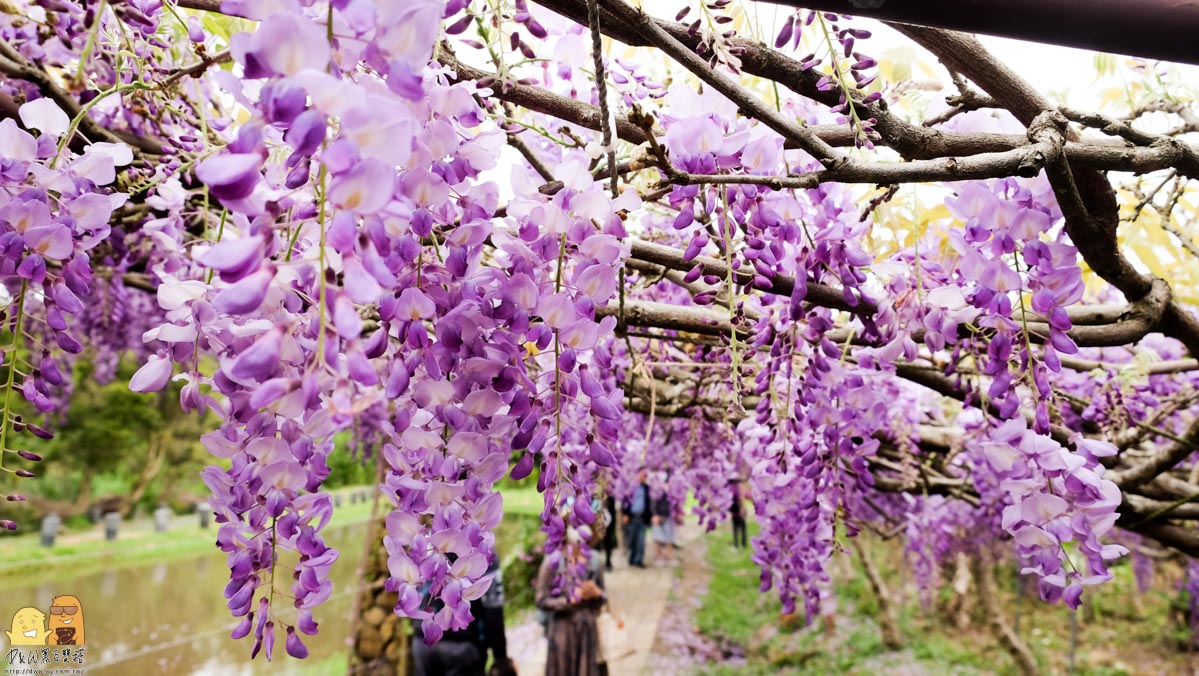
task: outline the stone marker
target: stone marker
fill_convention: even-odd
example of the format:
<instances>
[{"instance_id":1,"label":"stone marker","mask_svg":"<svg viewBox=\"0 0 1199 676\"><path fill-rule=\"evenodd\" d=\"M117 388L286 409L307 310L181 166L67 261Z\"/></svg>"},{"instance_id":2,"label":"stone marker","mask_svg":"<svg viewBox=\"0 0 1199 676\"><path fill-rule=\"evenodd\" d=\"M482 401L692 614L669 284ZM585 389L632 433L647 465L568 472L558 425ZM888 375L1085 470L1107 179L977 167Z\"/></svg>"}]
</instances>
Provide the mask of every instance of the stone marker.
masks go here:
<instances>
[{"instance_id":1,"label":"stone marker","mask_svg":"<svg viewBox=\"0 0 1199 676\"><path fill-rule=\"evenodd\" d=\"M155 531L159 533L166 532L169 527L170 518L172 514L171 510L164 504L160 503L153 514L153 519Z\"/></svg>"},{"instance_id":2,"label":"stone marker","mask_svg":"<svg viewBox=\"0 0 1199 676\"><path fill-rule=\"evenodd\" d=\"M41 544L45 547L53 547L56 536L61 526L62 521L58 514L54 513L50 513L44 517L41 526Z\"/></svg>"},{"instance_id":3,"label":"stone marker","mask_svg":"<svg viewBox=\"0 0 1199 676\"><path fill-rule=\"evenodd\" d=\"M121 516L119 512L107 512L103 517L105 536L106 541L116 541L118 530L121 520Z\"/></svg>"},{"instance_id":4,"label":"stone marker","mask_svg":"<svg viewBox=\"0 0 1199 676\"><path fill-rule=\"evenodd\" d=\"M202 501L196 505L196 510L199 516L200 529L208 529L212 516L212 507L208 502Z\"/></svg>"}]
</instances>

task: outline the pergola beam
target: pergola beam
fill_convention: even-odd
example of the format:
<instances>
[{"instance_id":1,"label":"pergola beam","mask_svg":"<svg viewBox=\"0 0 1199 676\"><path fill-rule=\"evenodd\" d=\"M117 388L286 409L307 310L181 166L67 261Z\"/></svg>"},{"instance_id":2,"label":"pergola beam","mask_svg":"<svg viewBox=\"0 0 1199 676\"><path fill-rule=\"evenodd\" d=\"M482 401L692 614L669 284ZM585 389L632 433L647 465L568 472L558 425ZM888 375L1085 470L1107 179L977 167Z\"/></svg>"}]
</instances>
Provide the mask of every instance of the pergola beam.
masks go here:
<instances>
[{"instance_id":1,"label":"pergola beam","mask_svg":"<svg viewBox=\"0 0 1199 676\"><path fill-rule=\"evenodd\" d=\"M1199 3L1176 0L768 0L774 4L848 14L886 21L934 27L1185 63L1199 64L1199 52L1195 37L1199 32Z\"/></svg>"}]
</instances>

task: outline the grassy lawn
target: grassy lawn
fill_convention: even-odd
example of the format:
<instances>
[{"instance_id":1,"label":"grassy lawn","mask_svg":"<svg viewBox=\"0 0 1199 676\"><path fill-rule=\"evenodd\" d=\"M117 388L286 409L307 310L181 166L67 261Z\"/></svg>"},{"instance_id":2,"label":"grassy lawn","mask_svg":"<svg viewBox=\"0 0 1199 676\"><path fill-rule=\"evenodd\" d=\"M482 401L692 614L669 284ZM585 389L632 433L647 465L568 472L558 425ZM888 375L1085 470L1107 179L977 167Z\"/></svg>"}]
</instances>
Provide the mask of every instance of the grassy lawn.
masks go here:
<instances>
[{"instance_id":1,"label":"grassy lawn","mask_svg":"<svg viewBox=\"0 0 1199 676\"><path fill-rule=\"evenodd\" d=\"M14 585L25 586L37 581L42 576L52 580L63 567L69 566L73 575L98 570L106 570L142 563L204 553L213 550L217 531L216 523L206 530L199 529L198 519L185 525L172 524L172 528L164 533L154 532L152 528L132 527L128 522L122 523L116 542L93 539L71 542L69 537L64 537L52 548L42 547L36 533L0 539L0 589ZM340 507L335 508L328 527L345 526L368 521L372 505L368 501L351 504L346 498Z\"/></svg>"},{"instance_id":2,"label":"grassy lawn","mask_svg":"<svg viewBox=\"0 0 1199 676\"><path fill-rule=\"evenodd\" d=\"M965 654L958 642L948 642L926 632L909 632L907 648L897 660L889 658L874 620L878 610L863 574L856 567L834 574L837 612L830 623L818 618L810 628L805 626L802 617L781 615L781 606L775 590L759 593L760 571L750 559L751 549L733 549L726 533L708 534L707 560L712 572L708 592L697 612L696 623L702 633L721 642L742 647L748 663L742 667L714 666L702 672L711 676L766 674L872 674L892 671L906 664L921 664L936 673L992 673L995 665L990 656ZM756 525L750 523L750 536L756 535Z\"/></svg>"},{"instance_id":3,"label":"grassy lawn","mask_svg":"<svg viewBox=\"0 0 1199 676\"><path fill-rule=\"evenodd\" d=\"M817 619L812 627L805 627L802 618L782 616L775 590L759 594L759 571L750 560L750 550L734 550L726 533L707 534L707 560L711 573L708 592L696 614L695 622L702 633L725 645L739 646L747 658L745 667L711 666L701 673L713 676L768 674L876 674L880 673L1015 674L1013 661L997 643L977 608L970 626L959 630L938 607L949 597L947 593L926 608L918 600L914 583L898 543L872 541L868 546L892 595L902 599L896 612L904 643L902 650L890 651L883 645L877 624L878 604L853 553L835 554L830 569L836 601L832 620ZM1137 593L1129 565L1115 567L1116 580L1088 593L1090 599L1079 612L1079 640L1076 656L1076 673L1097 676L1143 673L1187 673L1190 656L1178 650L1179 630L1168 622L1170 603L1178 580L1163 575L1147 594ZM1018 612L1021 618L1020 634L1047 673L1067 673L1070 641L1070 610L1042 603L1035 593L1016 600L1014 574L1000 569L1001 601L1009 625Z\"/></svg>"},{"instance_id":4,"label":"grassy lawn","mask_svg":"<svg viewBox=\"0 0 1199 676\"><path fill-rule=\"evenodd\" d=\"M759 593L759 568L750 561L750 549L736 549L731 546L728 534L723 530L707 534L707 561L712 572L708 593L697 613L697 624L703 634L744 646L748 645L759 630L777 622L782 607L776 595ZM758 528L751 524L750 533L755 536Z\"/></svg>"},{"instance_id":5,"label":"grassy lawn","mask_svg":"<svg viewBox=\"0 0 1199 676\"><path fill-rule=\"evenodd\" d=\"M80 540L64 533L53 548L42 547L36 533L0 538L0 589L36 583L40 578L53 579L63 567L69 566L73 574L112 569L118 567L205 553L212 550L217 531L215 523L207 530L201 530L196 520L189 519L184 526L174 522L171 529L164 533L157 533L150 528L123 523L116 542L93 539ZM541 513L542 496L529 487L504 489L504 509L510 515L535 516ZM371 501L351 503L345 494L341 505L335 509L328 528L347 526L370 520Z\"/></svg>"},{"instance_id":6,"label":"grassy lawn","mask_svg":"<svg viewBox=\"0 0 1199 676\"><path fill-rule=\"evenodd\" d=\"M533 487L522 487L518 488L505 488L501 490L503 497L503 507L505 514L516 514L530 516L540 516L544 506L544 496Z\"/></svg>"}]
</instances>

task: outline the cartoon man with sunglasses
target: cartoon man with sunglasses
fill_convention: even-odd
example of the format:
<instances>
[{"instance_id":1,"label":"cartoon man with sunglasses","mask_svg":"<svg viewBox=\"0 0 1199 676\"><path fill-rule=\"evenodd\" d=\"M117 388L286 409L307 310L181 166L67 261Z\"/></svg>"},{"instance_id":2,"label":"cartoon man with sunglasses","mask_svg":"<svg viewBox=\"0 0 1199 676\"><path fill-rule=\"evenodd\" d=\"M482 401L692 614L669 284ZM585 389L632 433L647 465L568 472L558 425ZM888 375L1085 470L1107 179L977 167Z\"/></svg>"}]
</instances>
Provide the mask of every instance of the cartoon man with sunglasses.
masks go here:
<instances>
[{"instance_id":1,"label":"cartoon man with sunglasses","mask_svg":"<svg viewBox=\"0 0 1199 676\"><path fill-rule=\"evenodd\" d=\"M49 628L48 645L73 646L79 646L84 645L84 621L82 609L79 599L74 596L64 595L55 597L49 610Z\"/></svg>"}]
</instances>

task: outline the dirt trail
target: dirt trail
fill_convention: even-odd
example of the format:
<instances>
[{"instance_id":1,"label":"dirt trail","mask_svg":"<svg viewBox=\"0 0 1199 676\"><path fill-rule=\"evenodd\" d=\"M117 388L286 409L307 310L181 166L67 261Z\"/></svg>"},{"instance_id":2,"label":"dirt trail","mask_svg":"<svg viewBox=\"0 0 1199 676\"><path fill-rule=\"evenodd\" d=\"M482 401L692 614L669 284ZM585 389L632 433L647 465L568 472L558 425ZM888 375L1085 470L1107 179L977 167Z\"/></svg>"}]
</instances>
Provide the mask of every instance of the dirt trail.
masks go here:
<instances>
[{"instance_id":1,"label":"dirt trail","mask_svg":"<svg viewBox=\"0 0 1199 676\"><path fill-rule=\"evenodd\" d=\"M613 554L614 570L604 576L611 608L624 622L633 653L609 666L609 673L613 676L657 673L658 659L651 660L659 630L675 581L675 570L680 560L690 562L696 560L687 549L701 546L701 530L696 524L686 524L680 530L681 551L676 552L675 563L669 566L634 569L629 567L622 549ZM508 630L509 651L516 662L520 676L543 676L547 645L542 629L531 619ZM647 535L647 559L652 558L652 545Z\"/></svg>"}]
</instances>

